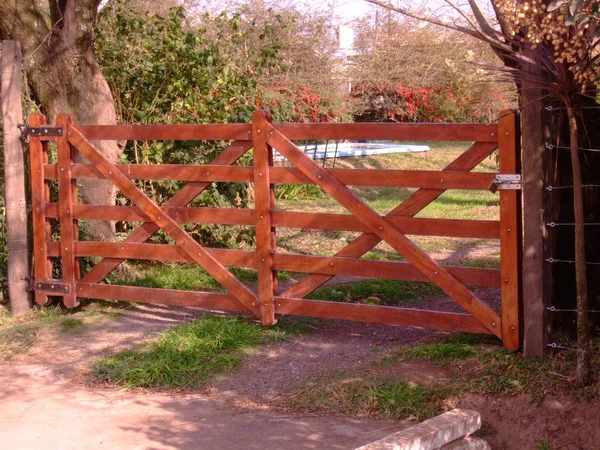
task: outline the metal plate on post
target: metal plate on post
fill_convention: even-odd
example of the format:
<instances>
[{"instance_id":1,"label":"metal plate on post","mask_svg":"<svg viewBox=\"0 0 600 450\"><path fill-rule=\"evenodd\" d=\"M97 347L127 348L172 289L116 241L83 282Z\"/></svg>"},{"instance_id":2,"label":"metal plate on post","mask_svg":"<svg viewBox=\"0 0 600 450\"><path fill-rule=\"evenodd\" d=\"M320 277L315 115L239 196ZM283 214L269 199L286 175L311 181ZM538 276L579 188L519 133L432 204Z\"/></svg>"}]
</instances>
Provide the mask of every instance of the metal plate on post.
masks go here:
<instances>
[{"instance_id":1,"label":"metal plate on post","mask_svg":"<svg viewBox=\"0 0 600 450\"><path fill-rule=\"evenodd\" d=\"M63 295L71 293L71 287L70 285L58 282L36 282L34 286L35 290L52 293L56 295Z\"/></svg>"},{"instance_id":2,"label":"metal plate on post","mask_svg":"<svg viewBox=\"0 0 600 450\"><path fill-rule=\"evenodd\" d=\"M27 138L30 137L63 137L63 127L47 126L45 127L26 127L23 132L23 136Z\"/></svg>"}]
</instances>

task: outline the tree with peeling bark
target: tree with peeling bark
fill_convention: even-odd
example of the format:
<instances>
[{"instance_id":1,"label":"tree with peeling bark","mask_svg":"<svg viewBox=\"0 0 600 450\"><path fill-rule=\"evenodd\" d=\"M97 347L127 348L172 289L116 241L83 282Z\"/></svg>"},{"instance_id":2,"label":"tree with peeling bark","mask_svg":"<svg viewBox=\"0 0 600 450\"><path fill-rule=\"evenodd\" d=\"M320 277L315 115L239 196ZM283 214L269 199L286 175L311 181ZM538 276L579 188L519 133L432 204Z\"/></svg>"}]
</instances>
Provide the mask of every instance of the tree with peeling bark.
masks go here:
<instances>
[{"instance_id":1,"label":"tree with peeling bark","mask_svg":"<svg viewBox=\"0 0 600 450\"><path fill-rule=\"evenodd\" d=\"M590 352L584 218L581 167L579 155L579 135L577 113L585 96L595 98L599 88L598 67L599 55L597 50L600 34L598 25L600 4L597 0L569 0L548 2L541 0L518 1L512 0L492 0L491 4L495 14L494 23L486 18L476 0L468 0L469 10L459 8L455 3L449 0L444 1L454 12L455 20L447 21L440 19L438 15L420 14L408 8L392 6L379 0L365 0L370 3L395 11L403 15L464 33L489 44L504 63L503 67L487 67L504 77L514 80L519 90L521 105L527 105L527 101L540 100L531 97L532 92L537 93L544 92L561 101L567 111L570 140L570 148L573 182L573 197L575 224L575 250L578 352L576 377L579 384L586 384L590 377Z\"/></svg>"},{"instance_id":2,"label":"tree with peeling bark","mask_svg":"<svg viewBox=\"0 0 600 450\"><path fill-rule=\"evenodd\" d=\"M78 124L99 124L108 125L117 123L113 97L94 55L94 29L98 17L101 0L36 1L32 0L0 0L0 39L11 39L19 41L23 51L24 67L29 83L42 110L52 124L58 113L70 113ZM104 180L79 180L82 201L92 204L114 204L116 191L111 182ZM114 224L106 221L88 221L86 230L94 240L115 240ZM95 144L100 151L112 161L116 161L121 151L116 141L102 141Z\"/></svg>"}]
</instances>

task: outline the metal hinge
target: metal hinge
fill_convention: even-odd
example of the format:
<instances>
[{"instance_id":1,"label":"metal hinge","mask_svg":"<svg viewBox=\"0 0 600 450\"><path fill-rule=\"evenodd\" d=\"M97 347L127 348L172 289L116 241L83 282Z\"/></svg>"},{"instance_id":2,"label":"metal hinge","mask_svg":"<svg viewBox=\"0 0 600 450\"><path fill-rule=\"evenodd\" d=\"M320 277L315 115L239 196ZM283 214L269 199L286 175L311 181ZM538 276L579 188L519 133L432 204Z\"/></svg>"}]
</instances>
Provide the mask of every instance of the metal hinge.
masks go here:
<instances>
[{"instance_id":1,"label":"metal hinge","mask_svg":"<svg viewBox=\"0 0 600 450\"><path fill-rule=\"evenodd\" d=\"M34 290L49 293L53 293L57 295L63 295L71 293L71 286L67 284L59 282L49 281L44 282L36 282L34 285Z\"/></svg>"},{"instance_id":2,"label":"metal hinge","mask_svg":"<svg viewBox=\"0 0 600 450\"><path fill-rule=\"evenodd\" d=\"M495 178L489 188L489 189L493 194L499 190L519 190L523 187L521 183L522 179L520 174L497 174Z\"/></svg>"},{"instance_id":3,"label":"metal hinge","mask_svg":"<svg viewBox=\"0 0 600 450\"><path fill-rule=\"evenodd\" d=\"M22 131L22 135L24 138L35 137L63 137L63 127L50 126L40 127L31 127L25 126Z\"/></svg>"}]
</instances>

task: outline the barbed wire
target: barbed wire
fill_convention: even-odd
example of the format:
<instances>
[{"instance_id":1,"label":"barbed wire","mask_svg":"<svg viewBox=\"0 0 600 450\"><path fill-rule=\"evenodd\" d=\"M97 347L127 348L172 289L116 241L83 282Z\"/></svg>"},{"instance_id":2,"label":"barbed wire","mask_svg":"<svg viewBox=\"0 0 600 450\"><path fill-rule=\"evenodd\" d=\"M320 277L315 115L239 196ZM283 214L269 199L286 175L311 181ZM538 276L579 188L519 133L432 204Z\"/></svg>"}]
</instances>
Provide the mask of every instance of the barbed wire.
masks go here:
<instances>
[{"instance_id":1,"label":"barbed wire","mask_svg":"<svg viewBox=\"0 0 600 450\"><path fill-rule=\"evenodd\" d=\"M545 109L543 110L550 111L554 111L564 110L568 109L565 107L559 107L547 106L543 108ZM600 106L580 106L575 108L573 109L600 109Z\"/></svg>"},{"instance_id":2,"label":"barbed wire","mask_svg":"<svg viewBox=\"0 0 600 450\"><path fill-rule=\"evenodd\" d=\"M546 308L546 310L548 310L552 312L576 312L579 310L575 309L565 309L557 308L553 306L551 306ZM600 310L592 310L588 309L587 312L590 313L600 313Z\"/></svg>"},{"instance_id":3,"label":"barbed wire","mask_svg":"<svg viewBox=\"0 0 600 450\"><path fill-rule=\"evenodd\" d=\"M574 223L564 223L548 222L550 223L546 223L545 225L552 228L559 226L573 226L576 224ZM584 225L589 226L600 226L600 223L584 223Z\"/></svg>"},{"instance_id":4,"label":"barbed wire","mask_svg":"<svg viewBox=\"0 0 600 450\"><path fill-rule=\"evenodd\" d=\"M570 147L564 146L560 146L552 144L546 144L545 148L549 150L557 149L561 149L570 150ZM600 152L600 149L587 148L583 148L579 147L578 149L583 151L596 152Z\"/></svg>"},{"instance_id":5,"label":"barbed wire","mask_svg":"<svg viewBox=\"0 0 600 450\"><path fill-rule=\"evenodd\" d=\"M578 349L576 348L569 347L563 346L554 342L552 343L547 344L547 347L549 347L553 349L558 349L572 351L578 351Z\"/></svg>"},{"instance_id":6,"label":"barbed wire","mask_svg":"<svg viewBox=\"0 0 600 450\"><path fill-rule=\"evenodd\" d=\"M574 188L574 185L566 185L564 186L547 186L544 188L548 191L550 191L562 189L569 189ZM582 185L582 188L593 188L600 187L600 184L586 184Z\"/></svg>"},{"instance_id":7,"label":"barbed wire","mask_svg":"<svg viewBox=\"0 0 600 450\"><path fill-rule=\"evenodd\" d=\"M558 259L553 258L549 257L551 258L546 258L545 261L552 264L555 263L568 263L575 264L576 262L572 260ZM586 264L591 265L600 265L600 262L586 262Z\"/></svg>"}]
</instances>

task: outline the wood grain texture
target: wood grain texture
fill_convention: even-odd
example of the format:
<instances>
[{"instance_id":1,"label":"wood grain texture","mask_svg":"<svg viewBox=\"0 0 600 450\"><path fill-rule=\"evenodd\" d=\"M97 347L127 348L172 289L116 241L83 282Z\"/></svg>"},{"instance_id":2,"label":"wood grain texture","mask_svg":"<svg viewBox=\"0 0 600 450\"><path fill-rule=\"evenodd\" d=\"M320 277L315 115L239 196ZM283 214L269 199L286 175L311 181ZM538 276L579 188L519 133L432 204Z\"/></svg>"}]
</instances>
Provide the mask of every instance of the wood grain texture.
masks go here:
<instances>
[{"instance_id":1,"label":"wood grain texture","mask_svg":"<svg viewBox=\"0 0 600 450\"><path fill-rule=\"evenodd\" d=\"M47 159L47 150L46 145L37 138L32 137L29 141L30 157L30 183L31 183L33 238L34 272L34 282L41 282L51 278L51 273L49 270L48 260L47 241L52 237L47 232L47 224L45 203L49 200L49 192L44 175L44 164ZM42 126L46 124L46 117L40 114L29 116L29 124L32 126ZM39 305L47 304L48 296L41 292L35 292L35 302ZM58 206L56 209L56 217L58 217Z\"/></svg>"},{"instance_id":2,"label":"wood grain texture","mask_svg":"<svg viewBox=\"0 0 600 450\"><path fill-rule=\"evenodd\" d=\"M258 295L260 310L260 317L262 325L271 325L276 322L274 309L274 290L273 263L272 259L274 251L272 236L271 205L271 192L269 154L266 141L267 119L262 111L255 111L252 116L253 157L254 161L255 213L255 220L258 276Z\"/></svg>"},{"instance_id":3,"label":"wood grain texture","mask_svg":"<svg viewBox=\"0 0 600 450\"><path fill-rule=\"evenodd\" d=\"M385 217L387 221L404 234L415 235L499 239L500 233L500 221L476 220L441 219L401 217ZM368 228L352 215L345 214L312 213L271 210L273 227L304 229L349 231L360 232L369 232ZM163 211L178 222L226 224L233 225L255 225L255 211L250 209L187 207L162 207ZM73 216L77 219L101 219L105 220L146 222L150 219L138 208L134 206L119 206L85 205L74 205ZM58 218L58 203L48 203L45 208L47 217L52 218Z\"/></svg>"},{"instance_id":4,"label":"wood grain texture","mask_svg":"<svg viewBox=\"0 0 600 450\"><path fill-rule=\"evenodd\" d=\"M66 135L57 139L58 171L59 206L60 234L60 253L62 278L63 282L71 286L71 290L69 294L62 295L64 304L67 308L73 308L79 305L76 295L75 288L75 283L79 277L77 272L78 268L75 258L75 240L76 235L74 222L72 212L74 194L73 189L73 179L71 175L71 146ZM62 127L66 130L73 121L72 117L66 114L59 114L56 120L56 124Z\"/></svg>"},{"instance_id":5,"label":"wood grain texture","mask_svg":"<svg viewBox=\"0 0 600 450\"><path fill-rule=\"evenodd\" d=\"M233 295L229 294L206 292L149 288L112 285L77 282L76 293L78 297L108 300L165 305L217 309L229 311L246 311L246 309Z\"/></svg>"},{"instance_id":6,"label":"wood grain texture","mask_svg":"<svg viewBox=\"0 0 600 450\"><path fill-rule=\"evenodd\" d=\"M78 129L87 140L173 140L177 141L184 140L194 141L209 140L248 140L251 135L251 126L248 124L188 124L178 125L161 124L157 125L79 125Z\"/></svg>"},{"instance_id":7,"label":"wood grain texture","mask_svg":"<svg viewBox=\"0 0 600 450\"><path fill-rule=\"evenodd\" d=\"M399 205L387 214L386 218L397 217L409 217L415 215L440 196L446 190L440 189L420 189L412 194ZM454 161L447 166L443 171L454 171L471 170L492 153L498 146L493 143L474 143ZM359 258L381 242L380 237L372 233L365 233L356 238L345 247L336 253L336 256ZM305 277L281 295L288 297L304 297L309 294L332 278L331 276L314 274Z\"/></svg>"},{"instance_id":8,"label":"wood grain texture","mask_svg":"<svg viewBox=\"0 0 600 450\"><path fill-rule=\"evenodd\" d=\"M520 252L521 242L519 208L520 191L510 190L500 190L500 218L501 226L500 230L502 293L502 340L506 349L516 351L521 346L520 315ZM499 122L499 163L500 173L511 174L520 173L519 161L520 155L519 144L520 140L518 118L514 112L508 110L501 112Z\"/></svg>"},{"instance_id":9,"label":"wood grain texture","mask_svg":"<svg viewBox=\"0 0 600 450\"><path fill-rule=\"evenodd\" d=\"M501 338L501 323L500 318L488 305L484 303L442 267L421 250L368 206L354 195L348 188L330 173L319 166L283 135L270 126L268 142L315 183L347 209L373 232L386 242L402 255L432 282L438 286L494 334Z\"/></svg>"},{"instance_id":10,"label":"wood grain texture","mask_svg":"<svg viewBox=\"0 0 600 450\"><path fill-rule=\"evenodd\" d=\"M470 315L401 308L355 304L281 297L276 297L276 313L281 314L328 318L390 324L447 331L465 332L485 334L491 334L484 326Z\"/></svg>"},{"instance_id":11,"label":"wood grain texture","mask_svg":"<svg viewBox=\"0 0 600 450\"><path fill-rule=\"evenodd\" d=\"M441 189L486 190L495 178L495 174L482 172L474 173L455 171L442 172L438 171L357 169L335 169L327 168L326 170L346 185L361 186L390 187L422 188ZM119 164L117 168L130 179L223 182L255 182L253 167L244 166L186 165L165 164L161 165ZM285 167L273 167L270 171L270 181L274 184L311 184L310 179L299 170L295 168ZM72 169L74 178L89 178L93 179L103 177L89 164L75 164ZM56 178L56 165L47 165L44 170L48 179Z\"/></svg>"},{"instance_id":12,"label":"wood grain texture","mask_svg":"<svg viewBox=\"0 0 600 450\"><path fill-rule=\"evenodd\" d=\"M174 206L185 206L191 202L212 183L206 182L190 182L182 188L170 199L163 206L167 207ZM212 164L217 165L232 164L244 155L252 145L252 141L238 141L233 143L213 160ZM81 279L85 282L99 282L122 263L124 259L114 258L106 258L101 261ZM152 236L159 228L154 222L147 222L135 230L127 237L126 242L144 242Z\"/></svg>"},{"instance_id":13,"label":"wood grain texture","mask_svg":"<svg viewBox=\"0 0 600 450\"><path fill-rule=\"evenodd\" d=\"M404 141L430 141L497 142L497 124L443 124L421 123L321 123L291 124L274 124L275 128L291 140L381 140Z\"/></svg>"},{"instance_id":14,"label":"wood grain texture","mask_svg":"<svg viewBox=\"0 0 600 450\"><path fill-rule=\"evenodd\" d=\"M67 131L68 141L78 149L106 178L110 179L121 192L142 210L158 226L177 243L190 256L232 294L251 312L258 312L256 296L232 274L179 226L177 222L163 213L161 209L129 180L123 173L119 171L84 138L75 127L69 126Z\"/></svg>"},{"instance_id":15,"label":"wood grain texture","mask_svg":"<svg viewBox=\"0 0 600 450\"><path fill-rule=\"evenodd\" d=\"M403 262L364 260L352 258L283 254L274 254L273 259L273 269L292 272L355 276L414 281L430 281L409 263ZM75 256L80 257L102 257L115 256L123 259L180 262L195 262L192 258L177 245L133 243L94 242L84 241L75 243ZM500 270L494 269L443 266L458 280L468 286L497 287L501 286ZM257 268L256 252L225 249L205 248L212 256L225 266ZM55 242L48 242L48 256L59 256L59 244Z\"/></svg>"}]
</instances>

